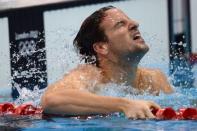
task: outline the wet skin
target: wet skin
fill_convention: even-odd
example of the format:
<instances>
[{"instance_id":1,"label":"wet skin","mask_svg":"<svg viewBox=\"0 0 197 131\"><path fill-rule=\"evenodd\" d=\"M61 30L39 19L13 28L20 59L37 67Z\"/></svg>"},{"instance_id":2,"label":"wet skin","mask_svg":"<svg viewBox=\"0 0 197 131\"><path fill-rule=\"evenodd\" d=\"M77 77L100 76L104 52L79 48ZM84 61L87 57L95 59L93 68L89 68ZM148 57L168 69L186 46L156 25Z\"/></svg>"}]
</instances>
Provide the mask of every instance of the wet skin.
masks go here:
<instances>
[{"instance_id":1,"label":"wet skin","mask_svg":"<svg viewBox=\"0 0 197 131\"><path fill-rule=\"evenodd\" d=\"M161 108L155 103L150 101L140 100L130 100L123 98L97 95L97 91L104 85L108 83L116 83L118 84L123 83L137 89L142 93L147 90L151 93L158 95L160 91L167 93L171 93L173 91L165 76L161 71L153 69L139 68L138 65L141 59L149 49L142 37L138 29L139 25L137 22L129 18L120 10L115 8L105 11L106 15L100 25L100 26L104 31L108 39L108 42L98 42L93 44L93 47L98 57L99 63L99 67L92 65L84 64L86 65L81 65L71 71L67 74L60 80L53 84L49 85L45 93L43 94L41 103L43 108L46 113L53 114L87 115L94 114L105 114L115 112L124 112L128 118L138 118L142 119L147 118L154 118L154 115L150 112L154 108Z\"/></svg>"}]
</instances>

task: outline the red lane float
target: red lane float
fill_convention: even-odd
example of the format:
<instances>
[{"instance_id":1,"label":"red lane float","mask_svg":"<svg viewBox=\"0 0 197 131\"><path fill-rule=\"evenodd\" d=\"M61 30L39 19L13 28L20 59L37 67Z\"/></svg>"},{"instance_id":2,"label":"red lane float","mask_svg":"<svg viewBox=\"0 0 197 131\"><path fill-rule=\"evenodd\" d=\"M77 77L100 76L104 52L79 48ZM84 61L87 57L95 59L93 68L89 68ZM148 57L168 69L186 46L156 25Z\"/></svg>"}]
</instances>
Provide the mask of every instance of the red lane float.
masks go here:
<instances>
[{"instance_id":1,"label":"red lane float","mask_svg":"<svg viewBox=\"0 0 197 131\"><path fill-rule=\"evenodd\" d=\"M176 119L177 116L175 111L173 111L175 110L169 107L168 108L162 109L157 110L156 112L157 113L153 115L155 115L157 119Z\"/></svg>"},{"instance_id":2,"label":"red lane float","mask_svg":"<svg viewBox=\"0 0 197 131\"><path fill-rule=\"evenodd\" d=\"M181 108L177 111L170 107L166 107L168 108L160 109L153 109L152 112L156 117L157 119L166 120L197 120L197 109L195 108ZM42 108L36 107L30 104L24 104L17 106L11 103L0 103L0 116L3 115L36 115L41 114L41 116L43 112Z\"/></svg>"},{"instance_id":3,"label":"red lane float","mask_svg":"<svg viewBox=\"0 0 197 131\"><path fill-rule=\"evenodd\" d=\"M14 113L20 115L30 115L41 114L42 113L42 109L41 108L37 108L30 104L24 104L20 105L16 108Z\"/></svg>"},{"instance_id":4,"label":"red lane float","mask_svg":"<svg viewBox=\"0 0 197 131\"><path fill-rule=\"evenodd\" d=\"M10 114L13 115L29 115L42 114L42 111L44 111L40 108L34 107L33 105L29 104L24 104L17 106L13 105L15 104L9 103L1 103L0 106L0 115Z\"/></svg>"},{"instance_id":5,"label":"red lane float","mask_svg":"<svg viewBox=\"0 0 197 131\"><path fill-rule=\"evenodd\" d=\"M197 64L197 53L193 53L189 55L189 61L191 65Z\"/></svg>"},{"instance_id":6,"label":"red lane float","mask_svg":"<svg viewBox=\"0 0 197 131\"><path fill-rule=\"evenodd\" d=\"M0 103L0 114L9 114L14 112L15 110L15 108L13 104L9 103Z\"/></svg>"},{"instance_id":7,"label":"red lane float","mask_svg":"<svg viewBox=\"0 0 197 131\"><path fill-rule=\"evenodd\" d=\"M183 109L179 109L179 115L182 116L183 119L190 119L197 120L197 109L193 108L181 108Z\"/></svg>"},{"instance_id":8,"label":"red lane float","mask_svg":"<svg viewBox=\"0 0 197 131\"><path fill-rule=\"evenodd\" d=\"M181 108L176 112L173 108L169 107L162 109L155 110L157 109L152 110L152 112L156 117L157 119L172 120L197 120L197 109L195 108Z\"/></svg>"}]
</instances>

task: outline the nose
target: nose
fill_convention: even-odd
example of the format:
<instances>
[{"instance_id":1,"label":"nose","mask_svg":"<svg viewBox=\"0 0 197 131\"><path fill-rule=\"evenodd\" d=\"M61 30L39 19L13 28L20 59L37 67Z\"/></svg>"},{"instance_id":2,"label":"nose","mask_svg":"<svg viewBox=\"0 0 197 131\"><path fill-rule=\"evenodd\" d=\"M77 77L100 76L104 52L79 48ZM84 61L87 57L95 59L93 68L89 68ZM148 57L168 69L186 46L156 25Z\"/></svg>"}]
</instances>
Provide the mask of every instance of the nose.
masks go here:
<instances>
[{"instance_id":1,"label":"nose","mask_svg":"<svg viewBox=\"0 0 197 131\"><path fill-rule=\"evenodd\" d=\"M129 26L129 30L137 30L139 26L139 23L138 22L134 20L130 20Z\"/></svg>"}]
</instances>

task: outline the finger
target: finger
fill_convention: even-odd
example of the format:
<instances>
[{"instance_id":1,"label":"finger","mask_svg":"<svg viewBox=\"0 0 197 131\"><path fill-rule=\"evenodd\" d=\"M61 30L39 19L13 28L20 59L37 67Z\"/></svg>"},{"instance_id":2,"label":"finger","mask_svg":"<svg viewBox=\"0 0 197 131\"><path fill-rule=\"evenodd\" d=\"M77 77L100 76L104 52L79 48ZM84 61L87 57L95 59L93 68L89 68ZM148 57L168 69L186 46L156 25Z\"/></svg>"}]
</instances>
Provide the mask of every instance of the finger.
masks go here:
<instances>
[{"instance_id":1,"label":"finger","mask_svg":"<svg viewBox=\"0 0 197 131\"><path fill-rule=\"evenodd\" d=\"M131 115L126 117L128 117L128 119L136 119L136 116L135 115Z\"/></svg>"},{"instance_id":2,"label":"finger","mask_svg":"<svg viewBox=\"0 0 197 131\"><path fill-rule=\"evenodd\" d=\"M125 113L126 117L129 119L134 119L135 117L136 116L132 113L133 114L127 113Z\"/></svg>"},{"instance_id":3,"label":"finger","mask_svg":"<svg viewBox=\"0 0 197 131\"><path fill-rule=\"evenodd\" d=\"M161 107L157 104L151 101L148 101L149 108L160 109Z\"/></svg>"},{"instance_id":4,"label":"finger","mask_svg":"<svg viewBox=\"0 0 197 131\"><path fill-rule=\"evenodd\" d=\"M142 112L141 112L137 114L137 119L145 119L146 117L144 113Z\"/></svg>"},{"instance_id":5,"label":"finger","mask_svg":"<svg viewBox=\"0 0 197 131\"><path fill-rule=\"evenodd\" d=\"M146 110L146 114L145 114L147 118L152 119L156 118L155 117L152 112L148 109Z\"/></svg>"}]
</instances>

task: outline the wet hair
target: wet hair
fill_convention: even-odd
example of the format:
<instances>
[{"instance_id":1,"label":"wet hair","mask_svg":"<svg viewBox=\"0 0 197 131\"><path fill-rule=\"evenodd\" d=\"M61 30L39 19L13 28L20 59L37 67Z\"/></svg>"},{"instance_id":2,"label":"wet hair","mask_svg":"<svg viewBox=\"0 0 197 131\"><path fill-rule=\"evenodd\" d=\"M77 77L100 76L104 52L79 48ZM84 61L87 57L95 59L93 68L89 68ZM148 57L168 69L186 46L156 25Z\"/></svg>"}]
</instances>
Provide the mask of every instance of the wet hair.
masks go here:
<instances>
[{"instance_id":1,"label":"wet hair","mask_svg":"<svg viewBox=\"0 0 197 131\"><path fill-rule=\"evenodd\" d=\"M84 62L86 63L95 64L98 66L99 63L98 62L96 53L93 48L93 44L97 42L106 42L108 41L107 37L104 32L104 29L101 28L100 25L103 19L106 15L105 12L110 9L117 8L113 6L108 6L106 7L100 8L100 9L96 11L84 20L84 21L81 26L79 31L76 36L73 42L74 45L77 49L81 55L81 59L86 61Z\"/></svg>"}]
</instances>

